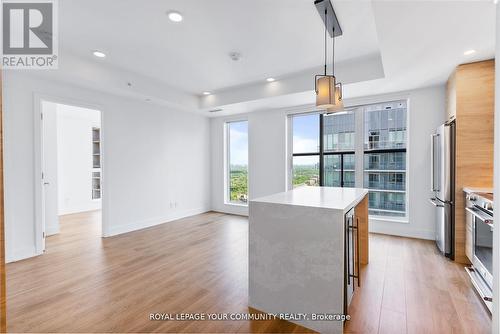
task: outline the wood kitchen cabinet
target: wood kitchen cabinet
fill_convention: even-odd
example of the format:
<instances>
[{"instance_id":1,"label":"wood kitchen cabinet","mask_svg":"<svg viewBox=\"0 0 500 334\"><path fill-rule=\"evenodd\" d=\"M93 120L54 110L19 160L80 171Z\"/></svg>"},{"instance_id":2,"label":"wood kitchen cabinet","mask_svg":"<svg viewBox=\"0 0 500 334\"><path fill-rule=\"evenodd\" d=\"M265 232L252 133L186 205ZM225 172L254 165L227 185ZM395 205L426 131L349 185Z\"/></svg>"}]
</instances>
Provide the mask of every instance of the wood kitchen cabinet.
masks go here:
<instances>
[{"instance_id":1,"label":"wood kitchen cabinet","mask_svg":"<svg viewBox=\"0 0 500 334\"><path fill-rule=\"evenodd\" d=\"M455 254L455 261L466 264L470 263L469 258L472 245L472 238L468 237L466 224L464 187L491 188L493 184L494 109L494 60L459 65L450 77L447 86L447 116L449 120L455 119L456 123L455 209L455 238L454 242Z\"/></svg>"},{"instance_id":2,"label":"wood kitchen cabinet","mask_svg":"<svg viewBox=\"0 0 500 334\"><path fill-rule=\"evenodd\" d=\"M355 207L355 214L357 221L359 232L359 240L355 241L359 243L359 261L361 265L366 265L369 261L369 244L368 221L368 195L366 195L362 201ZM358 259L355 260L358 261Z\"/></svg>"}]
</instances>

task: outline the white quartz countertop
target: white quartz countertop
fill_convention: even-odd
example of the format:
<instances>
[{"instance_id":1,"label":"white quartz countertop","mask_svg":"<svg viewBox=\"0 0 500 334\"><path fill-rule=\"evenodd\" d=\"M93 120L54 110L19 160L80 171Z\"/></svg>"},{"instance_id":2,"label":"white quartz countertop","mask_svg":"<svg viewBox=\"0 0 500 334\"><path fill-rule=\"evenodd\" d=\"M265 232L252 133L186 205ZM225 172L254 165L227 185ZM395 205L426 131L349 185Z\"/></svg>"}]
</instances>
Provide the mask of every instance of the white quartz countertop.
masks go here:
<instances>
[{"instance_id":1,"label":"white quartz countertop","mask_svg":"<svg viewBox=\"0 0 500 334\"><path fill-rule=\"evenodd\" d=\"M254 199L250 202L259 202L279 204L323 208L341 210L346 210L358 204L368 193L368 189L358 188L319 187L307 186L303 186L292 190Z\"/></svg>"}]
</instances>

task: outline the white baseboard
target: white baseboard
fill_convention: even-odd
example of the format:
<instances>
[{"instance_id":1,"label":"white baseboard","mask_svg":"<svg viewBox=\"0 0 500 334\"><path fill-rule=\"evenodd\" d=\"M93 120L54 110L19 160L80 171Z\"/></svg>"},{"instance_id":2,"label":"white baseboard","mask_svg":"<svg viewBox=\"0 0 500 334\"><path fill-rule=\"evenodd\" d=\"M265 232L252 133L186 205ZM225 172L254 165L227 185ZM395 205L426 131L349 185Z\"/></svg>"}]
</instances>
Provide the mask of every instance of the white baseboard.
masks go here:
<instances>
[{"instance_id":1,"label":"white baseboard","mask_svg":"<svg viewBox=\"0 0 500 334\"><path fill-rule=\"evenodd\" d=\"M249 210L248 206L246 206L225 204L216 208L213 208L213 211L223 213L237 215L244 216L248 216L249 214Z\"/></svg>"},{"instance_id":2,"label":"white baseboard","mask_svg":"<svg viewBox=\"0 0 500 334\"><path fill-rule=\"evenodd\" d=\"M124 225L116 226L110 228L104 233L104 237L109 237L118 235L139 230L166 223L191 216L207 212L212 210L209 208L199 208L197 209L189 210L174 214L159 218L155 218L146 220Z\"/></svg>"},{"instance_id":3,"label":"white baseboard","mask_svg":"<svg viewBox=\"0 0 500 334\"><path fill-rule=\"evenodd\" d=\"M59 216L64 215L74 214L77 213L101 210L101 203L100 201L96 201L94 202L89 204L75 205L76 206L60 208L58 214Z\"/></svg>"},{"instance_id":4,"label":"white baseboard","mask_svg":"<svg viewBox=\"0 0 500 334\"><path fill-rule=\"evenodd\" d=\"M435 234L434 230L430 230L416 229L412 228L411 223L384 222L382 221L370 220L369 225L369 232L376 233L398 236L405 237L430 240L435 240Z\"/></svg>"},{"instance_id":5,"label":"white baseboard","mask_svg":"<svg viewBox=\"0 0 500 334\"><path fill-rule=\"evenodd\" d=\"M33 257L38 255L35 248L33 247L29 247L27 248L14 250L9 254L7 253L6 259L6 263L9 263L18 261Z\"/></svg>"},{"instance_id":6,"label":"white baseboard","mask_svg":"<svg viewBox=\"0 0 500 334\"><path fill-rule=\"evenodd\" d=\"M48 236L50 236L55 235L60 233L60 231L59 226L54 226L52 227L46 227L45 235Z\"/></svg>"}]
</instances>

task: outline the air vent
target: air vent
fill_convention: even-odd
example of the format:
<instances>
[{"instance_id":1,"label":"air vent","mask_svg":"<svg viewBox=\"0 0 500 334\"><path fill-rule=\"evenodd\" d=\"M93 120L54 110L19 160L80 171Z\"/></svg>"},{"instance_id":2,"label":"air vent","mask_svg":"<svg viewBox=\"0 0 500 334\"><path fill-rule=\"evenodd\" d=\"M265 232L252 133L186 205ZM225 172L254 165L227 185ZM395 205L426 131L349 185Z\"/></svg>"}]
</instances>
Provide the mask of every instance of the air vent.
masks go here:
<instances>
[{"instance_id":1,"label":"air vent","mask_svg":"<svg viewBox=\"0 0 500 334\"><path fill-rule=\"evenodd\" d=\"M207 112L214 113L219 112L223 110L224 109L212 109L214 110L210 110Z\"/></svg>"}]
</instances>

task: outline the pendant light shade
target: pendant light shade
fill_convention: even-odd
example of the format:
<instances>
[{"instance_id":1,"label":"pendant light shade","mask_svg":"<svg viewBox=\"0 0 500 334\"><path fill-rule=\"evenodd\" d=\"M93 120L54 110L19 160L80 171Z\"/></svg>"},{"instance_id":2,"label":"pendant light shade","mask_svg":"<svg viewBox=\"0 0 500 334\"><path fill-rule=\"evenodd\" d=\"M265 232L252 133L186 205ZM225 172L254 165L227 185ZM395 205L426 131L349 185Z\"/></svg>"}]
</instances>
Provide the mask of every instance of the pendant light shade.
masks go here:
<instances>
[{"instance_id":1,"label":"pendant light shade","mask_svg":"<svg viewBox=\"0 0 500 334\"><path fill-rule=\"evenodd\" d=\"M335 77L331 76L320 76L316 78L316 106L320 109L324 109L333 108L335 105L335 94L336 88Z\"/></svg>"},{"instance_id":2,"label":"pendant light shade","mask_svg":"<svg viewBox=\"0 0 500 334\"><path fill-rule=\"evenodd\" d=\"M331 107L327 108L327 112L330 113L334 113L343 111L344 107L344 105L342 97L342 88L341 84L335 86L335 104Z\"/></svg>"}]
</instances>

